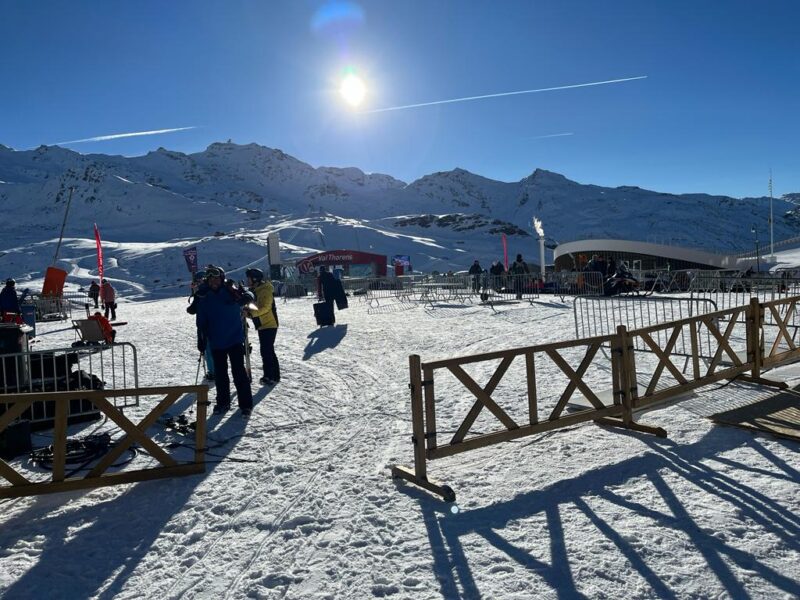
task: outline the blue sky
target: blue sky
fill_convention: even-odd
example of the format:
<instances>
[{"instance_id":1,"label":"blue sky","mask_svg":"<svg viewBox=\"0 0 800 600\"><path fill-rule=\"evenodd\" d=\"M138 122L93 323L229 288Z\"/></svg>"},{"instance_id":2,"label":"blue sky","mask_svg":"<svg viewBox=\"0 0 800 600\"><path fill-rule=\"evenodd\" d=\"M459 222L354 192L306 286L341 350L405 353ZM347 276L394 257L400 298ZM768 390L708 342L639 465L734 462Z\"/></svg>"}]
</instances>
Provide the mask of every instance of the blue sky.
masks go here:
<instances>
[{"instance_id":1,"label":"blue sky","mask_svg":"<svg viewBox=\"0 0 800 600\"><path fill-rule=\"evenodd\" d=\"M461 167L495 180L518 181L538 167L555 171L579 182L611 186L634 185L666 192L705 192L739 196L766 195L769 168L773 169L775 193L800 192L800 35L800 3L793 0L533 1L370 1L354 2L234 0L30 2L0 0L0 143L19 149L101 135L194 126L198 128L173 133L71 145L75 151L138 155L161 146L185 152L198 152L214 141L255 142L283 150L313 165L353 166L410 181L430 172ZM615 84L374 113L365 110L486 94L642 76L648 79ZM342 101L337 86L348 67L364 79L369 93L360 111Z\"/></svg>"}]
</instances>

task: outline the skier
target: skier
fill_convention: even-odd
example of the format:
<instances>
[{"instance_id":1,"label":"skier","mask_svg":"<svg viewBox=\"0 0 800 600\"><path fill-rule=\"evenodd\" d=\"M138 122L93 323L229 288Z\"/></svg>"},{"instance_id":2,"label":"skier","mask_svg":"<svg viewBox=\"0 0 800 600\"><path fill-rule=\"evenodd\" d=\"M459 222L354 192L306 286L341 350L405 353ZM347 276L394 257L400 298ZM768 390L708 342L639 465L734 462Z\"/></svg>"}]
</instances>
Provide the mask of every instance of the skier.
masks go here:
<instances>
[{"instance_id":1,"label":"skier","mask_svg":"<svg viewBox=\"0 0 800 600\"><path fill-rule=\"evenodd\" d=\"M15 287L16 281L12 278L8 278L5 283L5 287L0 292L0 313L14 313L18 314L21 312Z\"/></svg>"},{"instance_id":2,"label":"skier","mask_svg":"<svg viewBox=\"0 0 800 600\"><path fill-rule=\"evenodd\" d=\"M480 277L483 272L478 260L475 260L473 264L469 269L468 273L472 278L472 291L477 294L480 290Z\"/></svg>"},{"instance_id":3,"label":"skier","mask_svg":"<svg viewBox=\"0 0 800 600\"><path fill-rule=\"evenodd\" d=\"M280 381L280 370L278 358L274 349L274 345L279 325L276 306L274 299L274 290L271 281L264 279L264 273L259 269L252 268L246 271L248 289L255 295L257 310L248 312L258 333L264 376L258 381L262 384L267 385L275 384Z\"/></svg>"},{"instance_id":4,"label":"skier","mask_svg":"<svg viewBox=\"0 0 800 600\"><path fill-rule=\"evenodd\" d=\"M214 365L211 347L207 343L204 333L197 326L196 330L198 350L205 360L206 371L205 376L205 380L214 381ZM192 315L196 315L197 311L198 299L197 292L203 284L202 280L205 276L205 272L201 271L195 277L192 284L192 294L189 305L186 309L186 312Z\"/></svg>"},{"instance_id":5,"label":"skier","mask_svg":"<svg viewBox=\"0 0 800 600\"><path fill-rule=\"evenodd\" d=\"M513 277L513 286L516 293L516 298L521 300L523 289L523 278L531 272L527 264L523 259L521 254L517 254L515 262L509 267L509 272Z\"/></svg>"},{"instance_id":6,"label":"skier","mask_svg":"<svg viewBox=\"0 0 800 600\"><path fill-rule=\"evenodd\" d=\"M104 316L108 319L110 311L111 315L111 320L114 321L117 319L116 314L116 310L117 306L116 301L116 291L108 280L103 279L100 291L100 298L104 306Z\"/></svg>"},{"instance_id":7,"label":"skier","mask_svg":"<svg viewBox=\"0 0 800 600\"><path fill-rule=\"evenodd\" d=\"M210 265L206 268L206 282L198 289L196 296L198 300L196 322L211 348L215 368L216 400L213 414L222 414L231 408L230 383L228 372L228 359L230 359L232 373L237 393L237 399L242 416L247 417L252 413L253 401L249 378L244 362L246 351L241 306L252 301L252 293L243 294L241 290L235 288L232 281L226 281L224 272L221 268Z\"/></svg>"},{"instance_id":8,"label":"skier","mask_svg":"<svg viewBox=\"0 0 800 600\"><path fill-rule=\"evenodd\" d=\"M88 295L89 299L93 300L94 306L95 309L99 308L98 299L99 301L100 287L93 279L89 288Z\"/></svg>"}]
</instances>

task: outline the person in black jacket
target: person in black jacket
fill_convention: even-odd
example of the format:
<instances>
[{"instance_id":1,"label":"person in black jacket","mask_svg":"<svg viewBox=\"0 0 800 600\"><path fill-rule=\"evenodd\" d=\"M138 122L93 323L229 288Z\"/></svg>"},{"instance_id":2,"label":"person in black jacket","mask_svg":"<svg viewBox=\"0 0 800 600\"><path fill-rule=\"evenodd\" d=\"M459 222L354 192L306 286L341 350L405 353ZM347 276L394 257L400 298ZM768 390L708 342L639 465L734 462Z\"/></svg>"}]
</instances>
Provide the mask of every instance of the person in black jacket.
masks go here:
<instances>
[{"instance_id":1,"label":"person in black jacket","mask_svg":"<svg viewBox=\"0 0 800 600\"><path fill-rule=\"evenodd\" d=\"M321 298L328 306L329 304L330 314L333 316L331 324L335 323L334 303L339 291L341 284L328 270L324 265L320 267L319 274Z\"/></svg>"},{"instance_id":2,"label":"person in black jacket","mask_svg":"<svg viewBox=\"0 0 800 600\"><path fill-rule=\"evenodd\" d=\"M491 277L492 282L491 284L493 289L497 292L502 288L502 280L505 273L505 269L503 265L500 261L494 261L491 266L489 270Z\"/></svg>"},{"instance_id":3,"label":"person in black jacket","mask_svg":"<svg viewBox=\"0 0 800 600\"><path fill-rule=\"evenodd\" d=\"M14 279L10 278L6 280L6 284L2 291L0 291L0 313L20 313L20 308L15 286L16 283Z\"/></svg>"},{"instance_id":4,"label":"person in black jacket","mask_svg":"<svg viewBox=\"0 0 800 600\"><path fill-rule=\"evenodd\" d=\"M480 290L480 278L483 271L482 267L480 265L478 260L475 260L473 264L470 268L468 272L472 277L472 291L477 294Z\"/></svg>"},{"instance_id":5,"label":"person in black jacket","mask_svg":"<svg viewBox=\"0 0 800 600\"><path fill-rule=\"evenodd\" d=\"M214 366L211 348L208 344L204 332L198 327L196 328L197 340L197 347L201 355L204 359L206 368L205 379L210 381L214 381ZM199 279L195 278L192 284L192 294L190 298L190 304L186 307L186 312L192 315L197 315L198 300L198 294L202 286L205 273L201 272L204 275Z\"/></svg>"},{"instance_id":6,"label":"person in black jacket","mask_svg":"<svg viewBox=\"0 0 800 600\"><path fill-rule=\"evenodd\" d=\"M89 288L88 295L89 299L93 301L95 309L99 308L99 301L100 287L97 282L93 280Z\"/></svg>"},{"instance_id":7,"label":"person in black jacket","mask_svg":"<svg viewBox=\"0 0 800 600\"><path fill-rule=\"evenodd\" d=\"M527 264L523 259L521 254L517 254L515 262L509 267L509 273L513 278L513 286L516 293L516 298L521 300L525 281L530 270Z\"/></svg>"}]
</instances>

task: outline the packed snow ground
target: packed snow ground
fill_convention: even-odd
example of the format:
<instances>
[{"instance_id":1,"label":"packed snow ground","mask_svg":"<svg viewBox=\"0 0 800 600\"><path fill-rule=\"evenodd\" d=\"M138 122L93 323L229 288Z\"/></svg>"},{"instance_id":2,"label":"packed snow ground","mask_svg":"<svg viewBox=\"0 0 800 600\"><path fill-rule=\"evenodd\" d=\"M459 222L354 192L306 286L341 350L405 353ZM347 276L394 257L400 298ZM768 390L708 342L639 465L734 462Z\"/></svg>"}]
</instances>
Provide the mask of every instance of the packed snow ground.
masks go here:
<instances>
[{"instance_id":1,"label":"packed snow ground","mask_svg":"<svg viewBox=\"0 0 800 600\"><path fill-rule=\"evenodd\" d=\"M705 416L731 403L754 400L771 392L738 383L701 390L698 398L641 415L641 421L667 428L669 440L586 424L430 462L429 475L455 488L460 512L416 487L390 480L390 464L412 464L407 355L417 353L427 360L573 338L571 299L500 306L497 313L477 305L444 305L403 310L386 305L372 311L354 299L350 309L337 313L336 328L316 328L310 298L278 303L281 326L276 343L283 381L273 389L257 389L254 415L246 422L236 410L209 420L209 464L205 475L0 502L0 591L7 598L793 598L800 596L800 463L797 443L712 424ZM193 318L185 313L186 298L120 304L118 316L130 324L119 329L119 341L132 341L138 349L141 385L193 385L197 366ZM441 431L455 430L474 399L463 388L443 381L436 394L442 409ZM58 347L75 339L64 323L40 325L40 346ZM526 407L524 391L505 388L502 405L517 398L516 416ZM479 431L495 426L484 414L474 428ZM468 370L483 384L491 371ZM150 409L156 399L150 398L133 417ZM543 397L548 395L547 382L538 381ZM255 377L262 375L255 349ZM158 440L172 437L154 427ZM71 431L92 431L98 422ZM192 397L178 401L188 411Z\"/></svg>"}]
</instances>

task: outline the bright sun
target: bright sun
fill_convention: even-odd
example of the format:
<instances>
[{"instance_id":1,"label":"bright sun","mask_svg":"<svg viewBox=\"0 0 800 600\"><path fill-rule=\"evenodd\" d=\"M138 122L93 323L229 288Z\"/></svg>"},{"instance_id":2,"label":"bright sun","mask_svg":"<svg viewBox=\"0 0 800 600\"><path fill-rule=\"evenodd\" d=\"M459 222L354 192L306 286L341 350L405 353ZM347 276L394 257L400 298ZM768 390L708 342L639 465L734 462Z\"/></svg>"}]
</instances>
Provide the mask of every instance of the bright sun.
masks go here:
<instances>
[{"instance_id":1,"label":"bright sun","mask_svg":"<svg viewBox=\"0 0 800 600\"><path fill-rule=\"evenodd\" d=\"M339 91L344 100L353 107L359 106L362 102L366 94L366 88L364 82L357 76L351 73L344 77L340 85Z\"/></svg>"}]
</instances>

